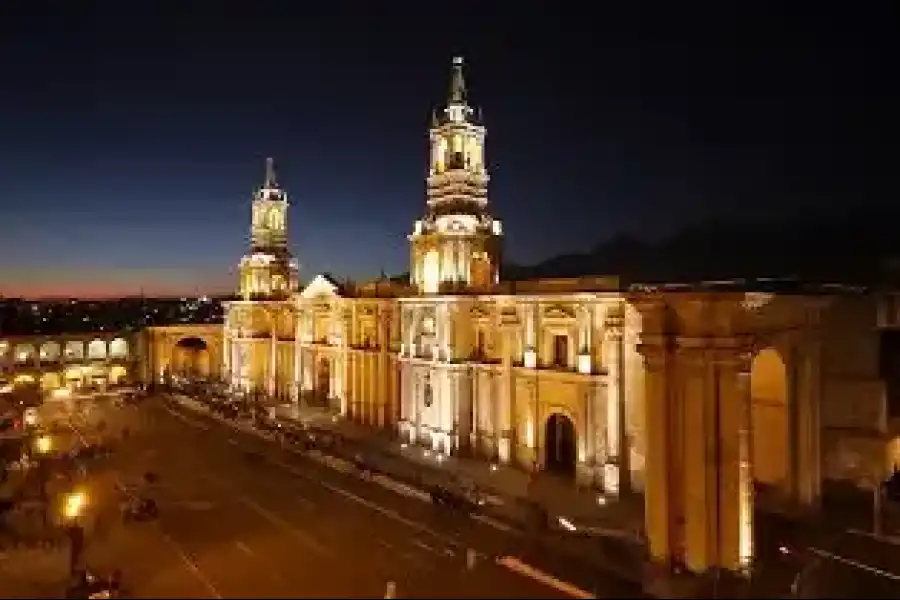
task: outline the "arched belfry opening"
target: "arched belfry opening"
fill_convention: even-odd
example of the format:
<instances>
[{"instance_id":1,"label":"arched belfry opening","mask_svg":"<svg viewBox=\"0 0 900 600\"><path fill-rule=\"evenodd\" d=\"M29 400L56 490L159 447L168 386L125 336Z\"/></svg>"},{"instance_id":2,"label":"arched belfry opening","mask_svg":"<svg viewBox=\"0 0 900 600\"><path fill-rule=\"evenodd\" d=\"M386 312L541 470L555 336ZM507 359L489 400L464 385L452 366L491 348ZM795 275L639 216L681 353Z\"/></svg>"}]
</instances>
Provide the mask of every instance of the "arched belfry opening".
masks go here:
<instances>
[{"instance_id":1,"label":"arched belfry opening","mask_svg":"<svg viewBox=\"0 0 900 600\"><path fill-rule=\"evenodd\" d=\"M577 455L577 439L575 427L571 419L567 416L556 412L547 419L545 427L545 470L552 473L569 477L575 477Z\"/></svg>"}]
</instances>

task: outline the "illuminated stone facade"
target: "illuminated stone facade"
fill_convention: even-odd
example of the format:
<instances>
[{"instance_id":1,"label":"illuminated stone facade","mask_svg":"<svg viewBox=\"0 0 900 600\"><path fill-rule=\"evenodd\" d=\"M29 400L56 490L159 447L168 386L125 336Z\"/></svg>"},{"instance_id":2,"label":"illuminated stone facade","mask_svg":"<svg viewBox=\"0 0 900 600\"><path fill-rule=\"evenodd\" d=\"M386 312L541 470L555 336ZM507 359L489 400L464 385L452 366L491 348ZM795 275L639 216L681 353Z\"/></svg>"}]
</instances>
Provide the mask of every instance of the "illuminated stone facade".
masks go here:
<instances>
[{"instance_id":1,"label":"illuminated stone facade","mask_svg":"<svg viewBox=\"0 0 900 600\"><path fill-rule=\"evenodd\" d=\"M641 315L640 351L645 363L644 406L646 532L651 556L661 561L673 561L699 572L717 565L736 570L748 567L753 557L753 505L776 509L791 505L816 508L826 480L844 480L864 487L888 474L884 384L878 373L878 337L874 332L875 301L862 294L784 294L739 293L709 285L708 289L676 292L663 288L634 290L628 301Z\"/></svg>"},{"instance_id":2,"label":"illuminated stone facade","mask_svg":"<svg viewBox=\"0 0 900 600\"><path fill-rule=\"evenodd\" d=\"M0 337L0 389L10 391L17 387L30 387L46 393L60 388L78 389L93 388L103 389L108 386L132 382L140 378L139 366L138 337L131 333L95 333L91 334L69 334L54 336L16 336Z\"/></svg>"},{"instance_id":3,"label":"illuminated stone facade","mask_svg":"<svg viewBox=\"0 0 900 600\"><path fill-rule=\"evenodd\" d=\"M154 326L145 328L138 339L141 357L141 371L143 382L165 383L178 377L194 380L220 381L223 377L224 354L223 347L224 328L220 325L189 325Z\"/></svg>"},{"instance_id":4,"label":"illuminated stone facade","mask_svg":"<svg viewBox=\"0 0 900 600\"><path fill-rule=\"evenodd\" d=\"M613 495L626 491L643 492L650 553L655 559L701 571L717 566L741 570L752 558L752 504L817 506L825 478L865 484L887 469L891 436L879 361L874 299L862 294L837 292L784 295L738 293L736 285L667 286L622 290L616 278L587 278L514 282L499 282L501 225L489 212L484 128L466 99L461 63L455 60L448 103L432 121L426 211L410 234L410 283L348 284L320 274L299 292L287 248L286 196L270 175L254 201L252 253L241 263L241 300L228 304L222 336L222 374L236 387L331 410L347 418L396 430L407 440L442 453L471 455L527 469L553 470ZM275 205L276 217L262 216Z\"/></svg>"}]
</instances>

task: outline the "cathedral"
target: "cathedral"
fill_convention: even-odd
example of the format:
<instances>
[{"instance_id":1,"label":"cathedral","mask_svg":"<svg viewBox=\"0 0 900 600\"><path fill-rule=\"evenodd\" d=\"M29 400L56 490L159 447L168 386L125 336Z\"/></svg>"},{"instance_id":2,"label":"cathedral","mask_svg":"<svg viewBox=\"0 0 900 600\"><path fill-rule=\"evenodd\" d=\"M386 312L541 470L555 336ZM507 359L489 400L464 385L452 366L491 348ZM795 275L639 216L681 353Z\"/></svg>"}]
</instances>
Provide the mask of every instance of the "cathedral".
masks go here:
<instances>
[{"instance_id":1,"label":"cathedral","mask_svg":"<svg viewBox=\"0 0 900 600\"><path fill-rule=\"evenodd\" d=\"M429 132L429 162L424 210L410 232L410 277L406 285L384 280L363 284L341 283L324 274L314 277L302 291L297 289L297 268L288 251L287 218L288 195L279 185L269 159L264 183L253 198L250 250L240 263L240 298L226 306L223 373L232 386L311 407L318 406L363 423L396 430L407 441L442 453L474 456L531 470L551 470L615 494L622 485L638 490L642 487L643 457L642 359L637 353L637 315L619 292L615 277L504 282L500 278L503 223L490 213L488 167L485 156L486 129L469 100L461 58L454 59L446 105L434 112Z\"/></svg>"},{"instance_id":2,"label":"cathedral","mask_svg":"<svg viewBox=\"0 0 900 600\"><path fill-rule=\"evenodd\" d=\"M424 205L409 234L409 280L399 283L384 278L363 284L338 281L326 274L317 275L301 290L288 242L288 198L269 159L263 183L253 196L250 247L240 263L240 297L226 305L224 325L177 325L146 328L139 342L143 381L166 381L166 375L206 365L208 374L242 390L394 432L404 440L442 455L469 456L530 471L549 471L612 496L634 491L643 496L649 555L696 572L714 568L747 570L754 557L754 508L817 510L827 485L871 489L900 459L900 375L885 366L900 364L886 349L900 346L900 299L841 285L798 282L785 288L760 279L624 286L614 277L504 281L500 273L503 226L491 211L485 125L469 100L461 59L455 59L445 105L434 112L430 127Z\"/></svg>"}]
</instances>

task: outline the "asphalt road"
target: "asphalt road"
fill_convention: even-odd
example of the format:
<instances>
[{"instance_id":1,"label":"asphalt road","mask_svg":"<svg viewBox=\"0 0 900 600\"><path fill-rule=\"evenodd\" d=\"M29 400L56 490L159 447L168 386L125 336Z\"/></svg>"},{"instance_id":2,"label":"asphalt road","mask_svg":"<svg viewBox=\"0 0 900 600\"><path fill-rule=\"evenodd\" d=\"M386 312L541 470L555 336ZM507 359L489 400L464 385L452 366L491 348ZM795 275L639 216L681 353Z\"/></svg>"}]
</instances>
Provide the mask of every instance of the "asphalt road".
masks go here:
<instances>
[{"instance_id":1,"label":"asphalt road","mask_svg":"<svg viewBox=\"0 0 900 600\"><path fill-rule=\"evenodd\" d=\"M116 478L125 485L137 482L145 471L157 472L160 481L149 493L157 500L161 513L158 522L110 526L98 522L88 549L88 563L101 571L116 567L123 569L127 588L134 597L386 597L391 581L395 597L565 598L579 595L578 590L559 589L562 578L547 576L555 560L522 537L424 503L284 452L272 444L235 431L211 420L170 411L155 401L140 410L139 425L121 445L114 460ZM591 570L569 579L601 597L637 597L640 590ZM473 569L467 564L473 550L476 556ZM571 565L557 565L557 571L573 570Z\"/></svg>"}]
</instances>

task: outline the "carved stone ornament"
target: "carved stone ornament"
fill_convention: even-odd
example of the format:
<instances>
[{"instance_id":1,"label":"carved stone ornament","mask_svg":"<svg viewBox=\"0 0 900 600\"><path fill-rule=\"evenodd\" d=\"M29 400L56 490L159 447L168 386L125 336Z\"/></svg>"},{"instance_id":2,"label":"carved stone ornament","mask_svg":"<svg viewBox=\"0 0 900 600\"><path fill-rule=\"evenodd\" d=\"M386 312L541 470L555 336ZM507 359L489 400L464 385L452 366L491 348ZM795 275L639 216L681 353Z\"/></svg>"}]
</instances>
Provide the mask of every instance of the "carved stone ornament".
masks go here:
<instances>
[{"instance_id":1,"label":"carved stone ornament","mask_svg":"<svg viewBox=\"0 0 900 600\"><path fill-rule=\"evenodd\" d=\"M544 317L550 319L574 319L575 315L574 311L562 305L554 305L546 308L544 311Z\"/></svg>"},{"instance_id":2,"label":"carved stone ornament","mask_svg":"<svg viewBox=\"0 0 900 600\"><path fill-rule=\"evenodd\" d=\"M484 307L480 305L476 305L471 308L470 313L471 318L476 319L486 319L490 317L490 312Z\"/></svg>"},{"instance_id":3,"label":"carved stone ornament","mask_svg":"<svg viewBox=\"0 0 900 600\"><path fill-rule=\"evenodd\" d=\"M754 311L761 309L771 302L775 295L771 293L757 292L747 292L741 304L745 310Z\"/></svg>"}]
</instances>

